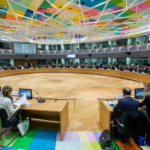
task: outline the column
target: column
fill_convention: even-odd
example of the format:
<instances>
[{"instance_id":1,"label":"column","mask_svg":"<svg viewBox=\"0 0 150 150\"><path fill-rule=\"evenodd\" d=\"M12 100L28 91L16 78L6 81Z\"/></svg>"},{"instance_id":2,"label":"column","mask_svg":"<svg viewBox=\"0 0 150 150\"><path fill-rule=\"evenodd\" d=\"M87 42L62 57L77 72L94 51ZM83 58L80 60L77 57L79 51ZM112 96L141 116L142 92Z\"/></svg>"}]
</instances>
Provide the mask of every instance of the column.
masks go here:
<instances>
[{"instance_id":1,"label":"column","mask_svg":"<svg viewBox=\"0 0 150 150\"><path fill-rule=\"evenodd\" d=\"M10 65L14 65L14 59L10 59Z\"/></svg>"},{"instance_id":2,"label":"column","mask_svg":"<svg viewBox=\"0 0 150 150\"><path fill-rule=\"evenodd\" d=\"M115 61L116 62L117 62L117 58L113 58L112 61L113 65Z\"/></svg>"},{"instance_id":3,"label":"column","mask_svg":"<svg viewBox=\"0 0 150 150\"><path fill-rule=\"evenodd\" d=\"M126 64L129 65L130 65L131 58L130 57L126 57Z\"/></svg>"},{"instance_id":4,"label":"column","mask_svg":"<svg viewBox=\"0 0 150 150\"><path fill-rule=\"evenodd\" d=\"M113 46L112 43L112 41L108 41L108 44L111 48Z\"/></svg>"},{"instance_id":5,"label":"column","mask_svg":"<svg viewBox=\"0 0 150 150\"><path fill-rule=\"evenodd\" d=\"M61 63L64 64L65 64L65 60L63 59L61 59Z\"/></svg>"},{"instance_id":6,"label":"column","mask_svg":"<svg viewBox=\"0 0 150 150\"><path fill-rule=\"evenodd\" d=\"M45 48L47 50L49 50L49 45L46 45Z\"/></svg>"},{"instance_id":7,"label":"column","mask_svg":"<svg viewBox=\"0 0 150 150\"><path fill-rule=\"evenodd\" d=\"M128 37L127 41L127 45L130 45L132 43L133 44L130 37L129 39Z\"/></svg>"},{"instance_id":8,"label":"column","mask_svg":"<svg viewBox=\"0 0 150 150\"><path fill-rule=\"evenodd\" d=\"M58 64L58 59L56 59L56 64Z\"/></svg>"},{"instance_id":9,"label":"column","mask_svg":"<svg viewBox=\"0 0 150 150\"><path fill-rule=\"evenodd\" d=\"M61 44L61 50L62 50L66 49L64 48L64 44Z\"/></svg>"},{"instance_id":10,"label":"column","mask_svg":"<svg viewBox=\"0 0 150 150\"><path fill-rule=\"evenodd\" d=\"M112 46L117 46L117 41L111 41L113 42Z\"/></svg>"},{"instance_id":11,"label":"column","mask_svg":"<svg viewBox=\"0 0 150 150\"><path fill-rule=\"evenodd\" d=\"M112 58L108 58L108 63L109 65L112 61Z\"/></svg>"}]
</instances>

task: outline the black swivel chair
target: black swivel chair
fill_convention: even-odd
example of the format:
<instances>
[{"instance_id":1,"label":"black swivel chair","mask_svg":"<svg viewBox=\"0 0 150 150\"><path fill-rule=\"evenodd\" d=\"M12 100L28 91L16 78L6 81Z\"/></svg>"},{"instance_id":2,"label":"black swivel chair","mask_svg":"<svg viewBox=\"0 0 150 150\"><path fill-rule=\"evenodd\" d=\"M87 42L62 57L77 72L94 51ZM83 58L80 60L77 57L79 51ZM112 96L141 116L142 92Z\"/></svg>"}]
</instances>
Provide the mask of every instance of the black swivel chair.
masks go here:
<instances>
[{"instance_id":1,"label":"black swivel chair","mask_svg":"<svg viewBox=\"0 0 150 150\"><path fill-rule=\"evenodd\" d=\"M150 120L145 110L138 110L140 111L135 111L131 112L133 111L124 114L122 118L122 122L121 126L119 121L117 120L119 119L114 118L112 125L112 137L113 135L113 127L115 126L119 132L120 134L128 136L133 136L133 140L135 136L135 135L142 134L146 134L144 135L150 134Z\"/></svg>"},{"instance_id":2,"label":"black swivel chair","mask_svg":"<svg viewBox=\"0 0 150 150\"><path fill-rule=\"evenodd\" d=\"M2 135L6 132L8 131L6 129L12 127L15 123L16 125L18 121L16 118L16 121L11 122L8 118L8 116L6 110L4 108L0 108L0 132L2 132L2 128L4 128L5 130L2 134L1 136L0 134L0 140L3 141ZM19 133L17 137L14 137L13 142L19 135ZM9 144L8 142L7 146Z\"/></svg>"},{"instance_id":3,"label":"black swivel chair","mask_svg":"<svg viewBox=\"0 0 150 150\"><path fill-rule=\"evenodd\" d=\"M9 120L8 121L8 116L6 110L4 108L0 108L0 114L1 124L1 128L7 128L11 127L11 124ZM6 131L5 130L5 132L6 132Z\"/></svg>"},{"instance_id":4,"label":"black swivel chair","mask_svg":"<svg viewBox=\"0 0 150 150\"><path fill-rule=\"evenodd\" d=\"M125 135L133 136L138 134L138 132L137 132L133 123L133 121L131 121L131 120L127 113L126 112L123 116L122 121L122 125L124 126L121 126L117 118L114 118L112 125L112 136L113 134L113 127L115 126L117 130L118 130L120 134Z\"/></svg>"}]
</instances>

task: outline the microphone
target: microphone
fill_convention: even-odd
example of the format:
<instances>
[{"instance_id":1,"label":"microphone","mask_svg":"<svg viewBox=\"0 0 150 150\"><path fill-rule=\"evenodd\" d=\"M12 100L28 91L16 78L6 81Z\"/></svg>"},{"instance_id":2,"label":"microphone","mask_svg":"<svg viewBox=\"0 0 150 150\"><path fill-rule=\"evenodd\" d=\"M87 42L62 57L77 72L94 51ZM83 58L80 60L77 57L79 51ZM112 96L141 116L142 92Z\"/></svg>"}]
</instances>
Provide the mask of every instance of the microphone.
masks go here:
<instances>
[{"instance_id":1,"label":"microphone","mask_svg":"<svg viewBox=\"0 0 150 150\"><path fill-rule=\"evenodd\" d=\"M37 99L38 103L44 103L45 101L45 99L41 99L43 98L38 94L38 92L35 93L38 95L39 95L40 99L37 98L36 101Z\"/></svg>"}]
</instances>

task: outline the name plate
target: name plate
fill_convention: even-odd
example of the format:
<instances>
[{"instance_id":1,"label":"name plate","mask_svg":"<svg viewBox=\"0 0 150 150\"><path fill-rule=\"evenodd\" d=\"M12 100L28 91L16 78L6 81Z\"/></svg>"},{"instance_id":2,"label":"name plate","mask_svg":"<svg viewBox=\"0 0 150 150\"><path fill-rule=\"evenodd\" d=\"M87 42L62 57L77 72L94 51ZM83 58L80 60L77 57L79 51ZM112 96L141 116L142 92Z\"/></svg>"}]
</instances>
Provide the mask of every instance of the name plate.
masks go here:
<instances>
[{"instance_id":1,"label":"name plate","mask_svg":"<svg viewBox=\"0 0 150 150\"><path fill-rule=\"evenodd\" d=\"M12 95L17 95L19 93L16 91L12 91Z\"/></svg>"},{"instance_id":2,"label":"name plate","mask_svg":"<svg viewBox=\"0 0 150 150\"><path fill-rule=\"evenodd\" d=\"M118 98L123 98L123 94L115 94L115 96L113 97Z\"/></svg>"}]
</instances>

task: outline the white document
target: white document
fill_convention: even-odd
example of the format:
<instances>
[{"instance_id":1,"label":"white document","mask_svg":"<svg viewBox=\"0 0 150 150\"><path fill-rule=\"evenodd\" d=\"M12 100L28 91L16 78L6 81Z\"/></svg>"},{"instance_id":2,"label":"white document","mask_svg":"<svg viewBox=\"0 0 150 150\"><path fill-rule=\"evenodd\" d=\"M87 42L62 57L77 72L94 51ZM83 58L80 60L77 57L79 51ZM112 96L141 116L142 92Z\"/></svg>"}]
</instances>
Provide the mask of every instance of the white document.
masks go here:
<instances>
[{"instance_id":1,"label":"white document","mask_svg":"<svg viewBox=\"0 0 150 150\"><path fill-rule=\"evenodd\" d=\"M109 105L112 104L114 104L115 106L116 102L114 101L109 101L111 100L104 102Z\"/></svg>"},{"instance_id":2,"label":"white document","mask_svg":"<svg viewBox=\"0 0 150 150\"><path fill-rule=\"evenodd\" d=\"M31 102L27 102L27 99L25 93L24 96L20 99L22 100L19 100L14 103L14 105L19 106L21 104L26 104L25 107L27 107L31 105L32 103Z\"/></svg>"}]
</instances>

